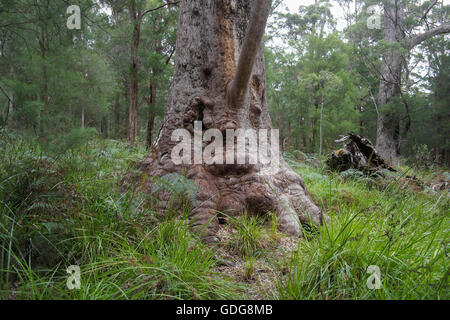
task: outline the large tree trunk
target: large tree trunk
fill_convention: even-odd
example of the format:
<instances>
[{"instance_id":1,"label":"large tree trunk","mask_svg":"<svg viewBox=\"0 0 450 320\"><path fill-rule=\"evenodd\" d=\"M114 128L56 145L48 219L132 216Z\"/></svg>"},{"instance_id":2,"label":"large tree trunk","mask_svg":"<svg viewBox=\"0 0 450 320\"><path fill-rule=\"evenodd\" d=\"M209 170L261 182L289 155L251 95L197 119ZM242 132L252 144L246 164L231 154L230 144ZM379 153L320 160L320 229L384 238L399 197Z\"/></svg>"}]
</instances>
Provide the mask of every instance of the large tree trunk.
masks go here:
<instances>
[{"instance_id":1,"label":"large tree trunk","mask_svg":"<svg viewBox=\"0 0 450 320\"><path fill-rule=\"evenodd\" d=\"M181 0L174 76L164 123L150 156L138 166L146 175L160 177L173 173L183 174L199 188L190 217L192 229L209 242L217 241L216 233L219 227L219 213L238 215L246 211L251 214L263 215L272 212L277 212L280 229L290 235L301 236L301 224L321 224L324 217L318 207L313 204L302 179L281 158L278 164L272 162L268 165L214 165L198 164L176 166L171 159L172 150L179 143L171 140L174 129L185 129L192 133L194 121L203 121L203 130L218 128L223 134L229 129L271 129L272 125L267 106L265 68L262 38L271 0L259 0L231 1L227 0ZM156 189L149 179L141 179L140 190L152 193L161 200L161 207L170 202L170 193ZM257 13L255 18L250 20L253 7Z\"/></svg>"},{"instance_id":2,"label":"large tree trunk","mask_svg":"<svg viewBox=\"0 0 450 320\"><path fill-rule=\"evenodd\" d=\"M399 96L401 88L402 54L398 49L392 48L383 56L379 92L379 99L378 104L381 109L378 116L377 129L377 150L382 157L391 164L396 164L399 156L400 138L400 120L399 115L392 106L386 107L395 97ZM384 29L384 40L391 43L400 43L404 37L401 31L401 8L396 6L396 0L388 0L385 6Z\"/></svg>"}]
</instances>

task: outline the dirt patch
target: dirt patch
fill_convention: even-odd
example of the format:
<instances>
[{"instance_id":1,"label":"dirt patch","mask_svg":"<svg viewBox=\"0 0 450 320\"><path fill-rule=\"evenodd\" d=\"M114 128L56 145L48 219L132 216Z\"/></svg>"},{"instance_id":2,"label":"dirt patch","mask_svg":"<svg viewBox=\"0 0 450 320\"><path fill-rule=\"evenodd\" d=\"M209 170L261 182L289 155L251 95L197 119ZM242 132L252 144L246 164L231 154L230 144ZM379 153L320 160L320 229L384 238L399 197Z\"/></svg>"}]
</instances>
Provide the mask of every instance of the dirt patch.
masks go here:
<instances>
[{"instance_id":1,"label":"dirt patch","mask_svg":"<svg viewBox=\"0 0 450 320\"><path fill-rule=\"evenodd\" d=\"M252 262L250 259L243 259L240 255L230 252L227 245L232 240L232 236L235 231L230 225L222 225L219 231L218 235L221 240L221 246L218 247L216 256L218 263L215 271L230 277L236 282L244 285L247 290L245 293L246 298L254 300L262 300L273 299L277 294L277 281L283 274L284 268L282 266L286 264L292 253L296 251L298 243L301 239L279 234L275 242L275 246L271 245L269 249L265 249L261 255L254 257Z\"/></svg>"}]
</instances>

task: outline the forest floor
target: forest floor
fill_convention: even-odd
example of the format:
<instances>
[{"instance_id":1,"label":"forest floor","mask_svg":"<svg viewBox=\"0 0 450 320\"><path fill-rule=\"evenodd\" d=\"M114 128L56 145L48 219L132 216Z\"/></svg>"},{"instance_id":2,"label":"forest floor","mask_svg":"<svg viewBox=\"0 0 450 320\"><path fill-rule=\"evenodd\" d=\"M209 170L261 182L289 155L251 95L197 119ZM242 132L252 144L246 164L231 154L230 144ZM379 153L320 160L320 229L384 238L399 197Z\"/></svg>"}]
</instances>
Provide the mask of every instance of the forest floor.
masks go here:
<instances>
[{"instance_id":1,"label":"forest floor","mask_svg":"<svg viewBox=\"0 0 450 320\"><path fill-rule=\"evenodd\" d=\"M186 219L189 208L181 211L174 210L163 216L151 208L149 196L131 190L126 193L119 193L120 180L146 155L143 148L130 149L126 143L94 138L85 143L84 133L61 136L59 141L46 146L2 131L0 141L0 289L0 299L353 299L449 299L449 199L448 184L450 176L445 170L421 170L402 167L400 173L370 179L357 172L336 173L328 171L323 161L307 159L298 161L293 154L286 154L287 160L304 179L316 204L330 216L330 223L316 230L305 229L303 238L297 239L278 233L276 215L272 214L265 219L254 217L231 218L221 228L219 235L222 241L216 248L206 247L189 230ZM69 290L67 268L72 265L80 266L80 289ZM419 182L406 179L406 175L417 177ZM378 290L374 272L380 280Z\"/></svg>"}]
</instances>

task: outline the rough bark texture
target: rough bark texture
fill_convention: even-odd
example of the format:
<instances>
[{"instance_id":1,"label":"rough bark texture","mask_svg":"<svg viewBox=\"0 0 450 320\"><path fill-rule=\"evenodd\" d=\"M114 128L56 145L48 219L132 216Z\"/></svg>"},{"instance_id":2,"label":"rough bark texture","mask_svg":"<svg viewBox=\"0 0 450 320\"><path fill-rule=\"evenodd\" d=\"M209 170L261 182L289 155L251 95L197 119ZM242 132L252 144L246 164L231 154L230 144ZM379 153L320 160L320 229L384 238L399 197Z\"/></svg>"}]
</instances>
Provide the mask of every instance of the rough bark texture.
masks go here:
<instances>
[{"instance_id":1,"label":"rough bark texture","mask_svg":"<svg viewBox=\"0 0 450 320\"><path fill-rule=\"evenodd\" d=\"M200 233L207 242L217 241L216 234L218 230L220 213L237 216L247 210L250 214L263 215L269 212L277 212L280 229L290 235L301 236L301 224L322 224L324 217L320 210L311 200L303 180L281 159L279 166L245 165L193 165L175 166L170 157L172 150L178 143L171 140L172 132L177 129L186 129L193 133L193 121L203 121L204 130L218 127L223 133L227 129L271 129L272 125L267 106L265 70L263 44L259 45L248 87L248 91L238 109L230 105L228 88L236 73L237 65L245 38L252 10L258 1L252 0L243 1L223 0L183 0L180 4L180 11L174 77L164 123L150 156L139 164L139 169L145 172L144 177L163 177L172 173L183 174L199 188L190 218L193 230ZM170 201L170 194L155 188L150 179L140 178L140 190L154 194L160 201L162 207Z\"/></svg>"},{"instance_id":2,"label":"rough bark texture","mask_svg":"<svg viewBox=\"0 0 450 320\"><path fill-rule=\"evenodd\" d=\"M377 149L381 156L387 161L392 164L396 163L399 156L400 146L399 142L400 134L400 121L398 113L392 108L386 108L386 110L380 110L378 115L377 130ZM385 106L395 97L399 96L401 88L402 54L398 50L392 49L383 56L381 74L381 78L379 91L378 104L381 107ZM400 43L404 37L401 30L401 8L395 6L395 0L389 0L385 7L384 28L384 40L393 43Z\"/></svg>"}]
</instances>

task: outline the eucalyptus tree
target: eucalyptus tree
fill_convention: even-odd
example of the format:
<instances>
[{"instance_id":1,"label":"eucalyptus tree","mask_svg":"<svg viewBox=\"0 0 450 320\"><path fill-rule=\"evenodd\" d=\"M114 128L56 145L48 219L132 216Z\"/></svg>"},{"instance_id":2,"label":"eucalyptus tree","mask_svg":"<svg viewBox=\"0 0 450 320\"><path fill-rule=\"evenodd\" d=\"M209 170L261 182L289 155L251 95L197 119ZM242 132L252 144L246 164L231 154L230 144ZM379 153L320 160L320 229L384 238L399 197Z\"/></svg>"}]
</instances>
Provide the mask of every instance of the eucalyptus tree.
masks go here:
<instances>
[{"instance_id":1,"label":"eucalyptus tree","mask_svg":"<svg viewBox=\"0 0 450 320\"><path fill-rule=\"evenodd\" d=\"M277 213L280 228L288 234L301 235L301 223L322 224L324 217L319 208L313 204L302 179L282 160L265 165L237 164L233 156L227 155L227 164L190 161L175 164L172 156L179 142L171 136L181 128L193 133L197 122L202 122L201 135L211 128L217 134L224 134L237 129L265 129L272 133L272 125L267 106L264 55L262 41L267 19L271 9L271 1L263 0L230 1L226 0L182 0L180 4L174 76L164 123L150 156L139 165L145 176L167 178L174 174L184 175L196 186L195 199L191 200L194 207L190 215L192 228L208 242L218 241L219 212L229 215L236 215L245 212L263 215L273 211ZM141 180L141 190L152 192L161 200L160 205L162 209L170 202L170 192L162 190L149 179ZM228 143L236 151L234 138Z\"/></svg>"},{"instance_id":2,"label":"eucalyptus tree","mask_svg":"<svg viewBox=\"0 0 450 320\"><path fill-rule=\"evenodd\" d=\"M402 120L399 105L404 105L406 113L405 122L406 131L409 130L411 122L407 94L410 87L410 80L411 72L409 62L414 49L427 40L450 32L450 24L447 14L442 14L444 7L443 2L438 0L426 1L390 0L383 0L381 4L382 10L382 21L379 31L372 30L375 34L381 30L381 38L378 42L381 55L381 66L371 69L379 75L378 97L376 102L377 112L377 150L386 160L392 163L398 163L400 153L401 127ZM380 4L379 2L370 0L365 2L367 6ZM364 11L362 17L367 18Z\"/></svg>"}]
</instances>

